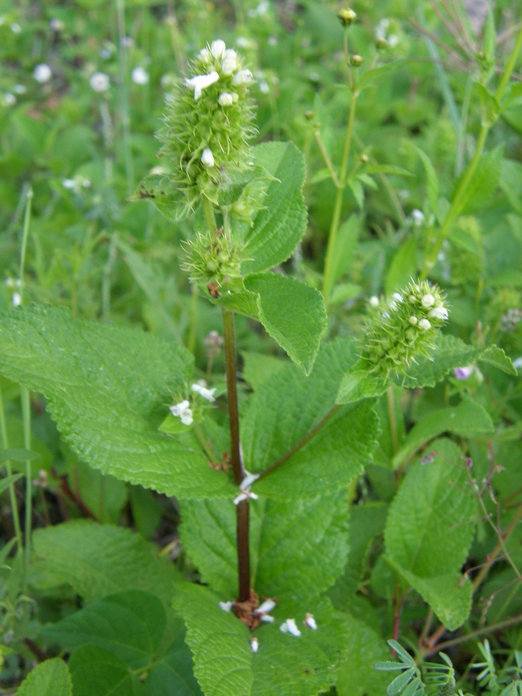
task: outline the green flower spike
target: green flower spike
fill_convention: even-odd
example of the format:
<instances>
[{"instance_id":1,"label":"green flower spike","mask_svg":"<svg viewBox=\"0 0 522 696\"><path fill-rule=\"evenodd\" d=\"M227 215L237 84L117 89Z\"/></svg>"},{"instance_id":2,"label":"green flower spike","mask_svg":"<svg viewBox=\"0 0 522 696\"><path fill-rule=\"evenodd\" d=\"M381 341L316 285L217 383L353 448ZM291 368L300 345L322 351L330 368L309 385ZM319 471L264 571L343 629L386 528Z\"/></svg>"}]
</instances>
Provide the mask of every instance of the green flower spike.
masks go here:
<instances>
[{"instance_id":1,"label":"green flower spike","mask_svg":"<svg viewBox=\"0 0 522 696\"><path fill-rule=\"evenodd\" d=\"M410 364L415 361L416 356L428 356L433 349L436 334L448 319L448 311L444 303L445 299L444 295L437 286L432 285L427 281L417 282L411 281L407 288L393 294L388 302L371 302L372 313L367 327L363 357L368 363L372 373L386 378L391 373L405 373Z\"/></svg>"},{"instance_id":2,"label":"green flower spike","mask_svg":"<svg viewBox=\"0 0 522 696\"><path fill-rule=\"evenodd\" d=\"M241 57L232 49L227 49L223 40L216 40L202 50L189 66L191 75L176 85L173 94L168 98L163 128L158 135L162 143L161 153L167 177L184 200L180 217L194 210L202 195L217 203L217 188L228 181L234 173L248 168L251 160L249 142L257 132L253 124L254 106L247 89L252 79L252 73L243 66Z\"/></svg>"},{"instance_id":3,"label":"green flower spike","mask_svg":"<svg viewBox=\"0 0 522 696\"><path fill-rule=\"evenodd\" d=\"M197 233L193 240L183 243L183 258L182 269L189 273L191 282L201 286L205 286L211 295L219 297L223 289L234 290L240 281L240 265L241 255L239 246L220 228L217 232L211 232Z\"/></svg>"}]
</instances>

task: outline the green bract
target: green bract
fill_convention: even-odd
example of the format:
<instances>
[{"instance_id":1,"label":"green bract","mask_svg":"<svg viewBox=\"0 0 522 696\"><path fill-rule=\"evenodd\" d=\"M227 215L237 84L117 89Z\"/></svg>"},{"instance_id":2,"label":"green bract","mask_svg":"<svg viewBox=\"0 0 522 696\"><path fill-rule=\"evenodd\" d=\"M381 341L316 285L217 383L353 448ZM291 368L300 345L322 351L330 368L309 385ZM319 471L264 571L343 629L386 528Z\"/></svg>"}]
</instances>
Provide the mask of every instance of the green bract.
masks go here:
<instances>
[{"instance_id":1,"label":"green bract","mask_svg":"<svg viewBox=\"0 0 522 696\"><path fill-rule=\"evenodd\" d=\"M227 49L223 40L216 40L202 50L190 65L190 76L175 86L173 94L168 98L163 129L157 134L162 143L161 153L167 173L166 177L184 200L177 213L180 218L196 207L201 194L217 204L217 186L227 183L234 172L248 168L251 160L249 142L256 131L253 124L254 106L248 92L248 85L252 78L251 72L243 67L242 58L232 49Z\"/></svg>"},{"instance_id":2,"label":"green bract","mask_svg":"<svg viewBox=\"0 0 522 696\"><path fill-rule=\"evenodd\" d=\"M394 293L387 302L380 302L376 299L371 303L374 309L367 328L363 356L369 364L370 371L385 378L390 373L405 373L409 365L414 362L416 356L427 355L434 346L433 341L438 331L448 319L448 311L444 304L444 296L437 286L432 285L427 281L417 282L411 281L405 289Z\"/></svg>"}]
</instances>

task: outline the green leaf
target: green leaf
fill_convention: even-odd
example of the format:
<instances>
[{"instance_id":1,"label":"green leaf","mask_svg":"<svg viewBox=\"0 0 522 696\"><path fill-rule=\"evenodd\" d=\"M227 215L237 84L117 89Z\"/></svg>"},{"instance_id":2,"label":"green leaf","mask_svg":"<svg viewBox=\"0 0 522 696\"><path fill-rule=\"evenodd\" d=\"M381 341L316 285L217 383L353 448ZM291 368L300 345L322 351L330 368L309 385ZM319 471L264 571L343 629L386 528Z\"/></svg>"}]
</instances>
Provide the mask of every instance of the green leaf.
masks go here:
<instances>
[{"instance_id":1,"label":"green leaf","mask_svg":"<svg viewBox=\"0 0 522 696\"><path fill-rule=\"evenodd\" d=\"M75 461L73 472L69 477L71 487L81 491L82 500L93 513L99 522L116 524L119 520L122 509L127 500L127 484L111 476L105 476L82 462Z\"/></svg>"},{"instance_id":2,"label":"green leaf","mask_svg":"<svg viewBox=\"0 0 522 696\"><path fill-rule=\"evenodd\" d=\"M366 696L370 694L384 694L389 680L387 674L380 674L374 667L375 661L384 660L390 655L386 644L378 634L362 621L350 616L346 616L348 633L340 663L337 669L336 692L339 696Z\"/></svg>"},{"instance_id":3,"label":"green leaf","mask_svg":"<svg viewBox=\"0 0 522 696\"><path fill-rule=\"evenodd\" d=\"M167 176L159 175L147 175L140 183L135 191L129 198L130 201L151 200L162 215L171 220L177 220L176 212L179 208L179 196L177 193L175 185Z\"/></svg>"},{"instance_id":4,"label":"green leaf","mask_svg":"<svg viewBox=\"0 0 522 696\"><path fill-rule=\"evenodd\" d=\"M415 236L411 236L400 245L392 260L386 276L385 290L386 294L390 295L397 290L408 285L409 280L417 275L417 267L416 244Z\"/></svg>"},{"instance_id":5,"label":"green leaf","mask_svg":"<svg viewBox=\"0 0 522 696\"><path fill-rule=\"evenodd\" d=\"M7 461L11 461L22 462L31 460L39 458L41 455L37 452L25 449L13 448L7 448L0 451L0 465Z\"/></svg>"},{"instance_id":6,"label":"green leaf","mask_svg":"<svg viewBox=\"0 0 522 696\"><path fill-rule=\"evenodd\" d=\"M469 212L474 212L479 207L483 206L494 192L497 187L499 181L501 169L503 150L503 146L501 145L493 150L482 155L479 160L476 168L469 182L459 200L459 204L455 213L458 215ZM456 181L454 187L453 199L458 190L461 180L468 172L467 168Z\"/></svg>"},{"instance_id":7,"label":"green leaf","mask_svg":"<svg viewBox=\"0 0 522 696\"><path fill-rule=\"evenodd\" d=\"M436 171L430 159L421 149L417 147L416 150L423 164L426 175L426 181L428 200L430 205L430 209L433 214L436 213L438 197L439 197L439 183Z\"/></svg>"},{"instance_id":8,"label":"green leaf","mask_svg":"<svg viewBox=\"0 0 522 696\"><path fill-rule=\"evenodd\" d=\"M250 276L245 279L245 288L258 294L259 319L267 331L288 354L290 358L309 375L319 348L320 340L327 327L326 311L321 293L299 281L282 275L270 273Z\"/></svg>"},{"instance_id":9,"label":"green leaf","mask_svg":"<svg viewBox=\"0 0 522 696\"><path fill-rule=\"evenodd\" d=\"M346 492L334 495L325 494L314 500L296 500L290 507L287 502L278 502L262 499L252 501L250 508L250 536L251 582L260 596L277 597L279 601L309 601L331 586L344 567L348 550L348 504ZM189 556L198 569L204 582L220 593L223 601L233 598L236 592L237 579L236 510L231 501L188 501L182 503L180 536Z\"/></svg>"},{"instance_id":10,"label":"green leaf","mask_svg":"<svg viewBox=\"0 0 522 696\"><path fill-rule=\"evenodd\" d=\"M71 655L69 665L74 687L74 696L130 696L140 696L143 692L143 687L135 674L130 672L126 665L113 654L99 647L92 645L86 645L78 648Z\"/></svg>"},{"instance_id":11,"label":"green leaf","mask_svg":"<svg viewBox=\"0 0 522 696\"><path fill-rule=\"evenodd\" d=\"M166 616L164 607L157 596L141 590L128 590L120 593L110 595L87 605L77 612L54 624L46 626L42 632L45 637L56 642L70 651L82 645L91 644L104 649L116 656L132 669L143 669L151 664L157 652L166 627Z\"/></svg>"},{"instance_id":12,"label":"green leaf","mask_svg":"<svg viewBox=\"0 0 522 696\"><path fill-rule=\"evenodd\" d=\"M232 487L227 478L210 468L206 457L189 434L174 438L158 431L158 426L168 413L168 405L184 395L193 360L184 348L139 330L75 319L61 309L35 306L27 309L18 308L0 318L0 352L3 357L0 369L5 376L43 394L48 399L50 412L67 441L83 460L104 473L168 494L200 497L228 495Z\"/></svg>"},{"instance_id":13,"label":"green leaf","mask_svg":"<svg viewBox=\"0 0 522 696\"><path fill-rule=\"evenodd\" d=\"M154 664L144 684L145 696L196 696L202 693L193 674L191 654L184 640L185 632L183 630L178 632L177 636L165 655Z\"/></svg>"},{"instance_id":14,"label":"green leaf","mask_svg":"<svg viewBox=\"0 0 522 696\"><path fill-rule=\"evenodd\" d=\"M484 28L483 50L487 61L489 65L494 65L495 61L496 33L495 28L494 15L490 6Z\"/></svg>"},{"instance_id":15,"label":"green leaf","mask_svg":"<svg viewBox=\"0 0 522 696\"><path fill-rule=\"evenodd\" d=\"M46 660L34 668L29 674L23 682L17 692L17 696L72 696L72 684L69 670L65 662L60 657Z\"/></svg>"},{"instance_id":16,"label":"green leaf","mask_svg":"<svg viewBox=\"0 0 522 696\"><path fill-rule=\"evenodd\" d=\"M393 462L394 468L401 466L414 454L419 447L435 437L445 432L452 432L465 437L469 437L474 434L494 432L494 425L488 413L480 404L468 400L462 402L456 407L442 409L426 415L408 434L400 450L394 458Z\"/></svg>"},{"instance_id":17,"label":"green leaf","mask_svg":"<svg viewBox=\"0 0 522 696\"><path fill-rule=\"evenodd\" d=\"M455 444L447 440L437 440L432 446L432 454L428 461L422 459L410 468L390 507L385 530L385 540L387 556L395 569L429 602L437 616L453 630L466 620L470 605L464 601L469 591L461 581L459 571L466 558L474 533L475 503L460 450ZM448 591L447 602L444 591Z\"/></svg>"},{"instance_id":18,"label":"green leaf","mask_svg":"<svg viewBox=\"0 0 522 696\"><path fill-rule=\"evenodd\" d=\"M187 584L174 600L175 609L183 616L187 627L187 640L194 657L194 673L204 693L220 696L235 694L243 696L271 696L275 694L312 696L329 689L335 677L334 671L348 636L347 626L343 616L333 612L331 605L324 600L302 607L281 604L272 612L276 617L275 625L266 624L254 633L259 643L258 652L254 654L250 646L251 633L244 624L231 613L223 612L218 605L219 598L205 587ZM301 631L299 638L280 632L279 627L288 617L293 617ZM302 625L307 610L313 613L319 629L312 630Z\"/></svg>"},{"instance_id":19,"label":"green leaf","mask_svg":"<svg viewBox=\"0 0 522 696\"><path fill-rule=\"evenodd\" d=\"M480 361L490 364L507 374L517 376L517 371L511 359L505 354L504 350L494 344L484 350L479 357Z\"/></svg>"},{"instance_id":20,"label":"green leaf","mask_svg":"<svg viewBox=\"0 0 522 696\"><path fill-rule=\"evenodd\" d=\"M325 289L325 296L329 299L333 287L336 283L347 271L352 262L358 239L359 228L361 223L361 218L357 215L351 215L348 219L339 229L336 241L330 277L330 283Z\"/></svg>"},{"instance_id":21,"label":"green leaf","mask_svg":"<svg viewBox=\"0 0 522 696\"><path fill-rule=\"evenodd\" d=\"M11 485L21 478L22 478L22 474L15 474L9 476L3 477L0 481L0 495L4 491Z\"/></svg>"},{"instance_id":22,"label":"green leaf","mask_svg":"<svg viewBox=\"0 0 522 696\"><path fill-rule=\"evenodd\" d=\"M250 386L254 390L263 384L271 375L276 373L285 366L285 361L273 356L250 351L241 351L241 355L243 360L243 369L242 373L245 380Z\"/></svg>"},{"instance_id":23,"label":"green leaf","mask_svg":"<svg viewBox=\"0 0 522 696\"><path fill-rule=\"evenodd\" d=\"M341 404L351 404L366 399L372 399L381 395L387 390L388 383L381 378L370 373L366 370L357 369L357 364L351 371L346 373L343 377L340 384L336 399L336 403Z\"/></svg>"},{"instance_id":24,"label":"green leaf","mask_svg":"<svg viewBox=\"0 0 522 696\"><path fill-rule=\"evenodd\" d=\"M178 576L174 567L167 559L158 558L158 550L156 546L144 540L137 534L127 529L110 525L102 525L86 520L77 520L35 531L33 538L35 562L33 582L37 581L37 587L48 588L67 583L87 602L127 589L142 590L157 595L167 607L170 603L174 586Z\"/></svg>"},{"instance_id":25,"label":"green leaf","mask_svg":"<svg viewBox=\"0 0 522 696\"><path fill-rule=\"evenodd\" d=\"M254 219L252 227L247 226L244 242L243 256L244 260L241 266L242 275L247 275L268 270L288 259L304 234L306 223L306 210L301 191L305 177L304 157L292 143L271 142L262 144L254 148L254 163L268 172L273 178L268 187L263 206Z\"/></svg>"}]
</instances>

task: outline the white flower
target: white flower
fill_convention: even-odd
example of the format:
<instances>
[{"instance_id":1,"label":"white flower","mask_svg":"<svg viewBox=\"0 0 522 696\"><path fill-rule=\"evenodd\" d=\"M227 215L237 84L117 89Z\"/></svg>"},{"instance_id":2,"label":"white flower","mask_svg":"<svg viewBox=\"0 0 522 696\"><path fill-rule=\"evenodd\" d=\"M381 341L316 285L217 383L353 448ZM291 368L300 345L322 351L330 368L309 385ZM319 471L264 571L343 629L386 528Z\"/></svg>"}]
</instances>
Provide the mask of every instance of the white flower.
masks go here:
<instances>
[{"instance_id":1,"label":"white flower","mask_svg":"<svg viewBox=\"0 0 522 696\"><path fill-rule=\"evenodd\" d=\"M210 51L213 57L218 60L222 59L223 56L226 50L226 45L224 41L219 39L212 42L210 47Z\"/></svg>"},{"instance_id":2,"label":"white flower","mask_svg":"<svg viewBox=\"0 0 522 696\"><path fill-rule=\"evenodd\" d=\"M51 68L46 64L42 63L37 65L34 69L33 76L36 81L40 83L44 83L48 82L51 78L52 74Z\"/></svg>"},{"instance_id":3,"label":"white flower","mask_svg":"<svg viewBox=\"0 0 522 696\"><path fill-rule=\"evenodd\" d=\"M233 104L237 99L237 95L226 92L224 92L219 95L218 102L220 106L228 106ZM233 99L235 95L236 99Z\"/></svg>"},{"instance_id":4,"label":"white flower","mask_svg":"<svg viewBox=\"0 0 522 696\"><path fill-rule=\"evenodd\" d=\"M75 188L76 184L75 180L70 178L67 178L62 180L62 185L65 189L69 189L71 190Z\"/></svg>"},{"instance_id":5,"label":"white flower","mask_svg":"<svg viewBox=\"0 0 522 696\"><path fill-rule=\"evenodd\" d=\"M104 73L100 72L94 72L90 79L89 83L92 89L96 92L100 93L105 92L109 89L110 85L110 79L108 75Z\"/></svg>"},{"instance_id":6,"label":"white flower","mask_svg":"<svg viewBox=\"0 0 522 696\"><path fill-rule=\"evenodd\" d=\"M15 104L16 102L16 97L11 93L7 92L3 94L3 102L5 106L11 106Z\"/></svg>"},{"instance_id":7,"label":"white flower","mask_svg":"<svg viewBox=\"0 0 522 696\"><path fill-rule=\"evenodd\" d=\"M210 167L214 167L215 163L214 157L212 152L210 148L206 147L203 151L202 155L201 156L201 161L205 166Z\"/></svg>"},{"instance_id":8,"label":"white flower","mask_svg":"<svg viewBox=\"0 0 522 696\"><path fill-rule=\"evenodd\" d=\"M410 324L415 325L418 323L418 320L416 316L412 315L409 319Z\"/></svg>"},{"instance_id":9,"label":"white flower","mask_svg":"<svg viewBox=\"0 0 522 696\"><path fill-rule=\"evenodd\" d=\"M259 648L259 643L257 637L253 636L250 640L251 649L253 653L257 653Z\"/></svg>"},{"instance_id":10,"label":"white flower","mask_svg":"<svg viewBox=\"0 0 522 696\"><path fill-rule=\"evenodd\" d=\"M267 94L270 92L270 88L268 82L264 79L259 82L259 88L262 94Z\"/></svg>"},{"instance_id":11,"label":"white flower","mask_svg":"<svg viewBox=\"0 0 522 696\"><path fill-rule=\"evenodd\" d=\"M202 94L202 90L206 88L214 83L219 80L219 75L216 71L212 71L210 74L197 75L189 79L185 79L185 85L190 88L194 88L194 99L198 100Z\"/></svg>"},{"instance_id":12,"label":"white flower","mask_svg":"<svg viewBox=\"0 0 522 696\"><path fill-rule=\"evenodd\" d=\"M430 317L442 320L447 320L448 318L448 312L446 308L442 306L440 306L432 309L429 313Z\"/></svg>"},{"instance_id":13,"label":"white flower","mask_svg":"<svg viewBox=\"0 0 522 696\"><path fill-rule=\"evenodd\" d=\"M424 318L419 321L418 326L422 331L426 331L430 329L431 328L431 324L429 320Z\"/></svg>"},{"instance_id":14,"label":"white flower","mask_svg":"<svg viewBox=\"0 0 522 696\"><path fill-rule=\"evenodd\" d=\"M425 294L422 298L421 302L423 307L427 308L431 307L435 303L435 299L433 295L429 294Z\"/></svg>"},{"instance_id":15,"label":"white flower","mask_svg":"<svg viewBox=\"0 0 522 696\"><path fill-rule=\"evenodd\" d=\"M13 22L10 26L11 31L16 34L20 33L22 29L20 24L16 22Z\"/></svg>"},{"instance_id":16,"label":"white flower","mask_svg":"<svg viewBox=\"0 0 522 696\"><path fill-rule=\"evenodd\" d=\"M184 400L179 403L168 407L174 417L179 417L182 423L183 424L188 426L192 424L193 420L192 411L188 400Z\"/></svg>"},{"instance_id":17,"label":"white flower","mask_svg":"<svg viewBox=\"0 0 522 696\"><path fill-rule=\"evenodd\" d=\"M245 476L241 482L240 487L242 490L249 489L252 484L259 478L260 474L254 474L250 473L245 470Z\"/></svg>"},{"instance_id":18,"label":"white flower","mask_svg":"<svg viewBox=\"0 0 522 696\"><path fill-rule=\"evenodd\" d=\"M13 92L18 95L21 95L26 93L27 89L24 84L15 84L13 88Z\"/></svg>"},{"instance_id":19,"label":"white flower","mask_svg":"<svg viewBox=\"0 0 522 696\"><path fill-rule=\"evenodd\" d=\"M224 53L222 64L222 71L225 75L229 75L233 73L237 69L238 65L237 54L235 50L231 49L227 49Z\"/></svg>"},{"instance_id":20,"label":"white flower","mask_svg":"<svg viewBox=\"0 0 522 696\"><path fill-rule=\"evenodd\" d=\"M140 66L138 66L133 69L131 74L131 78L134 83L138 85L146 85L149 81L149 75L145 69Z\"/></svg>"},{"instance_id":21,"label":"white flower","mask_svg":"<svg viewBox=\"0 0 522 696\"><path fill-rule=\"evenodd\" d=\"M403 300L402 296L398 292L394 292L396 293L393 293L392 298L397 302L401 303Z\"/></svg>"},{"instance_id":22,"label":"white flower","mask_svg":"<svg viewBox=\"0 0 522 696\"><path fill-rule=\"evenodd\" d=\"M232 85L240 85L248 83L252 80L252 75L251 71L247 69L244 69L239 71L233 76L232 81Z\"/></svg>"},{"instance_id":23,"label":"white flower","mask_svg":"<svg viewBox=\"0 0 522 696\"><path fill-rule=\"evenodd\" d=\"M203 61L208 63L212 57L210 52L208 48L204 47L206 48L201 49L199 53L199 59Z\"/></svg>"},{"instance_id":24,"label":"white flower","mask_svg":"<svg viewBox=\"0 0 522 696\"><path fill-rule=\"evenodd\" d=\"M397 35L393 34L388 37L388 43L391 48L393 48L398 45L399 41L399 39Z\"/></svg>"},{"instance_id":25,"label":"white flower","mask_svg":"<svg viewBox=\"0 0 522 696\"><path fill-rule=\"evenodd\" d=\"M424 216L423 212L418 209L413 209L412 212L412 216L415 226L421 226L424 221Z\"/></svg>"},{"instance_id":26,"label":"white flower","mask_svg":"<svg viewBox=\"0 0 522 696\"><path fill-rule=\"evenodd\" d=\"M241 502L250 499L254 500L258 499L258 496L254 493L247 489L248 490L241 491L241 492L233 501L234 505L238 505Z\"/></svg>"},{"instance_id":27,"label":"white flower","mask_svg":"<svg viewBox=\"0 0 522 696\"><path fill-rule=\"evenodd\" d=\"M263 602L262 603L254 612L254 614L263 614L271 612L276 606L276 602L273 599L269 598Z\"/></svg>"},{"instance_id":28,"label":"white flower","mask_svg":"<svg viewBox=\"0 0 522 696\"><path fill-rule=\"evenodd\" d=\"M221 609L226 612L230 612L234 603L233 601L229 601L223 602L220 601L218 604Z\"/></svg>"},{"instance_id":29,"label":"white flower","mask_svg":"<svg viewBox=\"0 0 522 696\"><path fill-rule=\"evenodd\" d=\"M296 624L295 619L291 618L285 621L280 627L280 631L284 633L288 633L296 637L300 637L301 633Z\"/></svg>"},{"instance_id":30,"label":"white flower","mask_svg":"<svg viewBox=\"0 0 522 696\"><path fill-rule=\"evenodd\" d=\"M313 630L317 630L317 625L315 620L313 614L307 612L305 617L304 624Z\"/></svg>"},{"instance_id":31,"label":"white flower","mask_svg":"<svg viewBox=\"0 0 522 696\"><path fill-rule=\"evenodd\" d=\"M22 301L21 294L18 292L14 292L12 295L12 304L15 308L16 307L20 305Z\"/></svg>"},{"instance_id":32,"label":"white flower","mask_svg":"<svg viewBox=\"0 0 522 696\"><path fill-rule=\"evenodd\" d=\"M192 391L193 391L199 394L204 398L210 402L214 402L215 400L214 394L217 388L208 389L206 386L206 382L203 381L203 384L199 383L199 382L191 385Z\"/></svg>"},{"instance_id":33,"label":"white flower","mask_svg":"<svg viewBox=\"0 0 522 696\"><path fill-rule=\"evenodd\" d=\"M373 307L377 307L379 304L379 298L376 296L372 296L369 301L370 305Z\"/></svg>"},{"instance_id":34,"label":"white flower","mask_svg":"<svg viewBox=\"0 0 522 696\"><path fill-rule=\"evenodd\" d=\"M58 32L62 30L63 30L64 26L63 22L58 19L54 18L49 21L49 25L52 30Z\"/></svg>"}]
</instances>

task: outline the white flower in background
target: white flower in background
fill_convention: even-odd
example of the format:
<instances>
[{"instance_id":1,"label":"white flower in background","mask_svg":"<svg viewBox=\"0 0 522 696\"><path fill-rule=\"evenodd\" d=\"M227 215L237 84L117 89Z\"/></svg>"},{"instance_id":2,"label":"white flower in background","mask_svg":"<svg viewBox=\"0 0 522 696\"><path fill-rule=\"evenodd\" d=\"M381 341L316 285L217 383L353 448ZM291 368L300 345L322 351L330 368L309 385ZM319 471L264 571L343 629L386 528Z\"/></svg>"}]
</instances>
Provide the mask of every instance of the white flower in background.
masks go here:
<instances>
[{"instance_id":1,"label":"white flower in background","mask_svg":"<svg viewBox=\"0 0 522 696\"><path fill-rule=\"evenodd\" d=\"M222 71L225 75L229 75L233 73L237 68L238 64L238 60L236 51L232 49L227 49L224 53L222 64Z\"/></svg>"},{"instance_id":2,"label":"white flower in background","mask_svg":"<svg viewBox=\"0 0 522 696\"><path fill-rule=\"evenodd\" d=\"M427 319L421 319L418 323L418 327L423 331L427 331L431 328L431 324L429 320Z\"/></svg>"},{"instance_id":3,"label":"white flower in background","mask_svg":"<svg viewBox=\"0 0 522 696\"><path fill-rule=\"evenodd\" d=\"M418 209L414 208L416 209L413 209L411 214L415 226L419 227L423 224L425 217L422 211Z\"/></svg>"},{"instance_id":4,"label":"white flower in background","mask_svg":"<svg viewBox=\"0 0 522 696\"><path fill-rule=\"evenodd\" d=\"M138 85L146 85L149 81L149 75L145 69L140 66L138 66L133 69L131 74L131 78L134 83Z\"/></svg>"},{"instance_id":5,"label":"white flower in background","mask_svg":"<svg viewBox=\"0 0 522 696\"><path fill-rule=\"evenodd\" d=\"M219 80L219 74L215 71L210 72L212 73L201 75L197 75L189 79L185 79L185 85L190 88L194 88L194 99L197 100L201 97L202 90L206 88Z\"/></svg>"},{"instance_id":6,"label":"white flower in background","mask_svg":"<svg viewBox=\"0 0 522 696\"><path fill-rule=\"evenodd\" d=\"M134 41L132 37L126 36L121 39L121 45L126 48L130 48L134 45Z\"/></svg>"},{"instance_id":7,"label":"white flower in background","mask_svg":"<svg viewBox=\"0 0 522 696\"><path fill-rule=\"evenodd\" d=\"M26 93L27 89L24 84L15 84L13 88L13 92L18 95L22 95Z\"/></svg>"},{"instance_id":8,"label":"white flower in background","mask_svg":"<svg viewBox=\"0 0 522 696\"><path fill-rule=\"evenodd\" d=\"M45 83L50 80L52 76L52 71L48 64L43 63L37 65L34 69L33 76L36 81L40 83Z\"/></svg>"},{"instance_id":9,"label":"white flower in background","mask_svg":"<svg viewBox=\"0 0 522 696\"><path fill-rule=\"evenodd\" d=\"M203 151L202 155L201 156L201 161L205 166L209 167L213 167L215 163L214 157L212 152L210 148L206 147Z\"/></svg>"},{"instance_id":10,"label":"white flower in background","mask_svg":"<svg viewBox=\"0 0 522 696\"><path fill-rule=\"evenodd\" d=\"M66 189L73 191L75 193L79 193L82 189L86 189L91 187L91 181L87 178L81 175L78 175L73 178L67 178L62 180L62 186Z\"/></svg>"},{"instance_id":11,"label":"white flower in background","mask_svg":"<svg viewBox=\"0 0 522 696\"><path fill-rule=\"evenodd\" d=\"M270 92L270 88L268 82L264 79L259 81L259 88L260 92L264 94L268 94Z\"/></svg>"},{"instance_id":12,"label":"white flower in background","mask_svg":"<svg viewBox=\"0 0 522 696\"><path fill-rule=\"evenodd\" d=\"M12 305L15 307L20 306L22 301L21 294L18 292L14 292L12 295Z\"/></svg>"},{"instance_id":13,"label":"white flower in background","mask_svg":"<svg viewBox=\"0 0 522 696\"><path fill-rule=\"evenodd\" d=\"M58 19L54 18L49 21L49 25L51 29L52 30L56 32L62 31L64 29L64 25L62 21Z\"/></svg>"},{"instance_id":14,"label":"white flower in background","mask_svg":"<svg viewBox=\"0 0 522 696\"><path fill-rule=\"evenodd\" d=\"M241 85L249 83L252 79L252 75L251 71L247 69L244 69L237 72L232 79L232 85Z\"/></svg>"},{"instance_id":15,"label":"white flower in background","mask_svg":"<svg viewBox=\"0 0 522 696\"><path fill-rule=\"evenodd\" d=\"M233 104L238 99L237 94L227 93L229 92L224 92L219 95L218 102L220 106L229 106Z\"/></svg>"},{"instance_id":16,"label":"white flower in background","mask_svg":"<svg viewBox=\"0 0 522 696\"><path fill-rule=\"evenodd\" d=\"M16 98L14 94L8 93L4 93L2 97L4 106L13 106L16 102Z\"/></svg>"},{"instance_id":17,"label":"white flower in background","mask_svg":"<svg viewBox=\"0 0 522 696\"><path fill-rule=\"evenodd\" d=\"M110 85L110 79L108 75L104 73L100 72L95 72L90 78L89 83L92 89L96 92L101 93L105 92L109 89Z\"/></svg>"},{"instance_id":18,"label":"white flower in background","mask_svg":"<svg viewBox=\"0 0 522 696\"><path fill-rule=\"evenodd\" d=\"M210 52L214 58L218 60L222 59L225 53L226 49L226 45L224 41L219 39L212 42L210 48Z\"/></svg>"},{"instance_id":19,"label":"white flower in background","mask_svg":"<svg viewBox=\"0 0 522 696\"><path fill-rule=\"evenodd\" d=\"M176 79L174 75L170 73L167 73L161 77L160 83L163 88L168 88L172 87L175 83Z\"/></svg>"},{"instance_id":20,"label":"white flower in background","mask_svg":"<svg viewBox=\"0 0 522 696\"><path fill-rule=\"evenodd\" d=\"M205 380L200 381L191 385L192 390L210 402L214 402L215 398L214 394L217 388L208 389Z\"/></svg>"},{"instance_id":21,"label":"white flower in background","mask_svg":"<svg viewBox=\"0 0 522 696\"><path fill-rule=\"evenodd\" d=\"M13 22L10 26L12 33L19 34L22 30L22 28L20 24L16 22Z\"/></svg>"},{"instance_id":22,"label":"white flower in background","mask_svg":"<svg viewBox=\"0 0 522 696\"><path fill-rule=\"evenodd\" d=\"M307 612L305 617L304 624L313 630L317 630L317 625L313 615L309 612Z\"/></svg>"},{"instance_id":23,"label":"white flower in background","mask_svg":"<svg viewBox=\"0 0 522 696\"><path fill-rule=\"evenodd\" d=\"M441 306L433 308L429 313L430 318L434 318L442 320L447 320L448 318L448 312L446 308L442 306Z\"/></svg>"},{"instance_id":24,"label":"white flower in background","mask_svg":"<svg viewBox=\"0 0 522 696\"><path fill-rule=\"evenodd\" d=\"M193 421L192 411L188 400L183 400L177 404L170 406L169 409L174 417L179 417L182 423L187 426L191 425Z\"/></svg>"},{"instance_id":25,"label":"white flower in background","mask_svg":"<svg viewBox=\"0 0 522 696\"><path fill-rule=\"evenodd\" d=\"M379 305L379 298L376 296L372 296L369 301L369 304L373 307L378 307Z\"/></svg>"},{"instance_id":26,"label":"white flower in background","mask_svg":"<svg viewBox=\"0 0 522 696\"><path fill-rule=\"evenodd\" d=\"M288 633L295 637L300 637L301 633L296 624L295 619L291 618L285 621L280 627L280 631L284 633Z\"/></svg>"}]
</instances>

